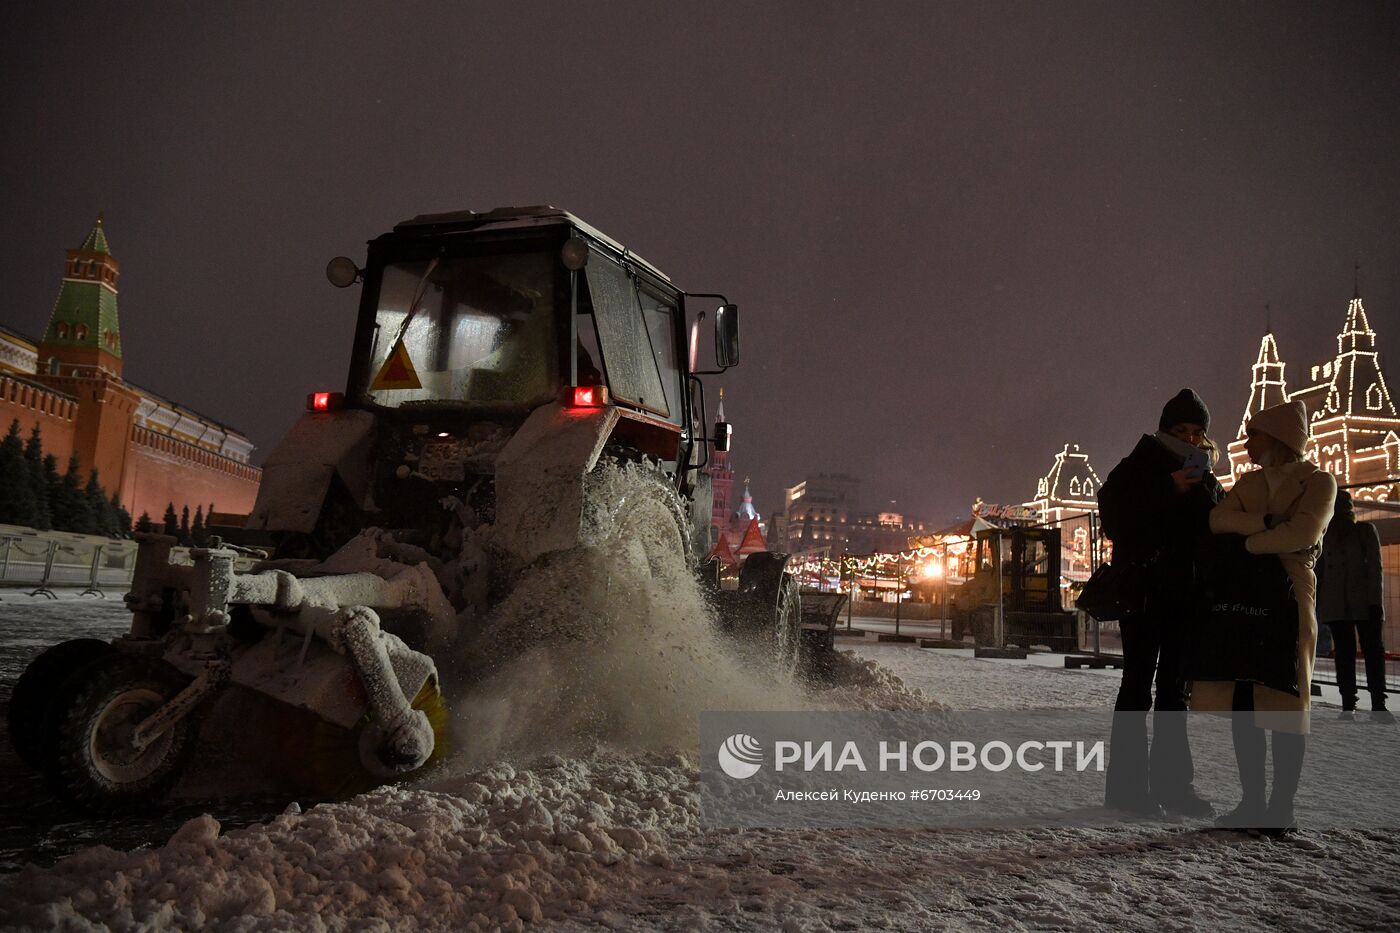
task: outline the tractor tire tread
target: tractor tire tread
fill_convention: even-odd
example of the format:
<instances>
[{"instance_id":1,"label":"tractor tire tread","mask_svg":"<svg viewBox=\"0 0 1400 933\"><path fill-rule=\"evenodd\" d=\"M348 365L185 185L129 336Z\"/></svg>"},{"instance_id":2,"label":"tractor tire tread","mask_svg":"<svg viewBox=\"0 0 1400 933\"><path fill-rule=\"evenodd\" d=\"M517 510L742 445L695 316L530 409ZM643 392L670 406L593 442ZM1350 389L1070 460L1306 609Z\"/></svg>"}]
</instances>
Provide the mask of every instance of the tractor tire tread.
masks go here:
<instances>
[{"instance_id":1,"label":"tractor tire tread","mask_svg":"<svg viewBox=\"0 0 1400 933\"><path fill-rule=\"evenodd\" d=\"M56 795L84 810L106 813L142 809L164 796L183 773L195 749L195 730L192 715L182 718L170 727L171 742L159 767L142 779L118 787L98 772L90 756L90 735L96 716L121 691L140 686L153 687L169 699L184 687L189 680L165 663L152 659L124 655L97 660L81 671L83 682L71 685L65 697L49 711L56 748L45 777Z\"/></svg>"},{"instance_id":2,"label":"tractor tire tread","mask_svg":"<svg viewBox=\"0 0 1400 933\"><path fill-rule=\"evenodd\" d=\"M41 771L52 745L45 733L49 707L72 674L92 661L113 650L109 643L98 639L85 638L66 641L46 648L25 667L12 692L7 713L8 733L12 746L21 760Z\"/></svg>"}]
</instances>

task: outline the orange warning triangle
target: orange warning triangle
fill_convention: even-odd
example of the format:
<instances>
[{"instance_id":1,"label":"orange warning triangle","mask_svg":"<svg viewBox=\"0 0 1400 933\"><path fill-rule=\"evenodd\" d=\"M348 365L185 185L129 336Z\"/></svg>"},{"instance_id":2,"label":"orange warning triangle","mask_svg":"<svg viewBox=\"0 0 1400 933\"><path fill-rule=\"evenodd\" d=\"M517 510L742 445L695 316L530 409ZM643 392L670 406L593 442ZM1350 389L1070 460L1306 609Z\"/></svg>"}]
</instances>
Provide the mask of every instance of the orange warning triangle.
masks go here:
<instances>
[{"instance_id":1,"label":"orange warning triangle","mask_svg":"<svg viewBox=\"0 0 1400 933\"><path fill-rule=\"evenodd\" d=\"M370 387L371 391L397 389L421 389L422 385L406 349L404 341L400 339L383 364Z\"/></svg>"}]
</instances>

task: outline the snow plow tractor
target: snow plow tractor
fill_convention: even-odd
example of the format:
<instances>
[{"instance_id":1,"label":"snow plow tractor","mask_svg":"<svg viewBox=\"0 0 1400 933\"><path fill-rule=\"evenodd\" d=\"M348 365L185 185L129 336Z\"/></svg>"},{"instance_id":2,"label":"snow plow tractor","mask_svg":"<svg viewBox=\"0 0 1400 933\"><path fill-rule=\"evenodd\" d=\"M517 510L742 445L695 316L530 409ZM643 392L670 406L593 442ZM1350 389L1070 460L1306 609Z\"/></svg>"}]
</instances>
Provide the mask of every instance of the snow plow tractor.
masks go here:
<instances>
[{"instance_id":1,"label":"snow plow tractor","mask_svg":"<svg viewBox=\"0 0 1400 933\"><path fill-rule=\"evenodd\" d=\"M16 688L9 719L17 750L66 798L94 810L147 802L169 790L189 760L197 727L214 696L236 684L342 737L353 753L340 759L330 784L337 793L413 773L441 753L446 719L438 670L471 673L460 649L530 569L580 545L599 511L645 514L649 547L668 549L704 579L717 580L717 568L707 563L711 498L706 467L710 448L727 450L731 429L719 421L707 432L703 375L715 375L737 363L737 308L721 295L686 293L644 259L565 211L540 207L417 216L370 242L363 266L343 257L330 261L326 275L338 288L363 283L346 390L310 394L306 413L270 455L245 533L272 545L272 554L214 541L177 561L169 537L144 535L128 604L134 614L130 633L110 644L88 639L54 646L30 665ZM762 554L746 563L737 593L711 589L725 627L774 655L780 668L797 668L805 651L798 591L783 554ZM618 484L598 481L602 472L621 469L643 475L646 494L616 502ZM701 328L714 330L713 364L700 372ZM309 744L292 742L287 755L309 754Z\"/></svg>"}]
</instances>

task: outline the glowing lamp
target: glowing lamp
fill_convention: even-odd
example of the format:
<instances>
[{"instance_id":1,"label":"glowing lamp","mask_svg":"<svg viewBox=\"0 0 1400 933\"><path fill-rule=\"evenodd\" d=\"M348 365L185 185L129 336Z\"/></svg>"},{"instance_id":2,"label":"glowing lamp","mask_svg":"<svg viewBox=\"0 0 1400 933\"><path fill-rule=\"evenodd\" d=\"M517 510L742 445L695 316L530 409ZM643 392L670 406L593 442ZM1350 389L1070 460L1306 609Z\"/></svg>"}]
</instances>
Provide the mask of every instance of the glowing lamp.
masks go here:
<instances>
[{"instance_id":1,"label":"glowing lamp","mask_svg":"<svg viewBox=\"0 0 1400 933\"><path fill-rule=\"evenodd\" d=\"M602 386L578 386L573 389L572 402L572 407L600 407L607 404L607 389Z\"/></svg>"},{"instance_id":2,"label":"glowing lamp","mask_svg":"<svg viewBox=\"0 0 1400 933\"><path fill-rule=\"evenodd\" d=\"M334 392L314 392L307 395L306 408L311 411L334 411L344 406L344 393Z\"/></svg>"}]
</instances>

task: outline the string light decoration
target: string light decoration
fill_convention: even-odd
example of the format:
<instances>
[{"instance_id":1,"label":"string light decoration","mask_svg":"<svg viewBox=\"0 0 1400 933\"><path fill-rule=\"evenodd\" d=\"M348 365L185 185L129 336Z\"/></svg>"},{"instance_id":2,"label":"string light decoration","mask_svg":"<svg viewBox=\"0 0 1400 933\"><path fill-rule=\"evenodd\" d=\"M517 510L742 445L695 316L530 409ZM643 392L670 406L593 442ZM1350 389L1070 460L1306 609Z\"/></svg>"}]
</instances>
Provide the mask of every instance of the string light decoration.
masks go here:
<instances>
[{"instance_id":1,"label":"string light decoration","mask_svg":"<svg viewBox=\"0 0 1400 933\"><path fill-rule=\"evenodd\" d=\"M1235 441L1227 446L1231 472L1221 480L1227 488L1253 467L1244 448L1249 421L1259 410L1288 401L1302 401L1310 414L1311 440L1305 453L1312 463L1336 476L1342 485L1369 484L1353 491L1353 497L1388 501L1400 492L1390 479L1400 470L1400 421L1381 367L1376 339L1358 290L1349 303L1344 324L1337 337L1337 356L1310 369L1311 384L1289 394L1274 333L1264 335L1253 371L1250 398Z\"/></svg>"},{"instance_id":2,"label":"string light decoration","mask_svg":"<svg viewBox=\"0 0 1400 933\"><path fill-rule=\"evenodd\" d=\"M842 575L851 571L864 572L873 569L880 569L892 564L912 562L928 558L946 551L949 546L969 543L972 539L965 536L957 536L938 545L924 546L898 552L877 553L860 557L844 556L840 559L807 557L803 559L793 568L793 572L802 575Z\"/></svg>"}]
</instances>

